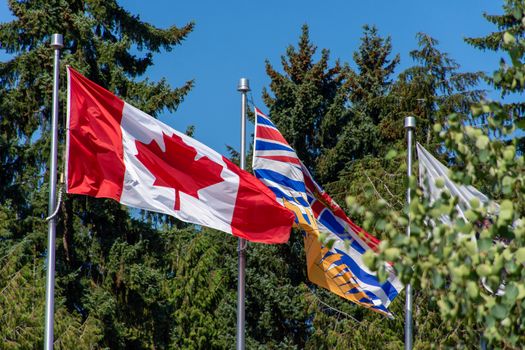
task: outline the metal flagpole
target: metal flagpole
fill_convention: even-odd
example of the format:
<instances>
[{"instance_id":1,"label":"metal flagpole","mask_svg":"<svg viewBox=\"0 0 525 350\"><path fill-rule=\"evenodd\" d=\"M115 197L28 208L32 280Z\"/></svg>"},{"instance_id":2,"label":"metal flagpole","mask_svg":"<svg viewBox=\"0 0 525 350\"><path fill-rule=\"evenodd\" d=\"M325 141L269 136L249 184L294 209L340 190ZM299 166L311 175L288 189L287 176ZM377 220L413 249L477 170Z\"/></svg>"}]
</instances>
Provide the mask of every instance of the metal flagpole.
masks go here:
<instances>
[{"instance_id":1,"label":"metal flagpole","mask_svg":"<svg viewBox=\"0 0 525 350\"><path fill-rule=\"evenodd\" d=\"M51 142L49 188L48 216L50 216L48 224L48 239L47 262L46 299L45 326L44 350L52 350L54 341L53 331L54 323L54 298L55 276L55 251L56 223L54 215L56 203L57 162L57 134L58 112L59 105L58 101L59 79L59 70L60 50L63 46L63 36L60 34L53 34L51 40L51 46L54 50L54 68L52 117L51 132Z\"/></svg>"},{"instance_id":2,"label":"metal flagpole","mask_svg":"<svg viewBox=\"0 0 525 350\"><path fill-rule=\"evenodd\" d=\"M413 346L413 330L412 307L413 302L412 297L412 288L411 284L407 284L405 290L406 290L405 313L405 350L411 350ZM416 125L416 118L411 116L405 118L404 126L407 131L407 172L408 180L412 175L412 146L413 132ZM409 210L411 200L410 195L410 186L408 186L407 193L407 206ZM409 222L406 230L407 236L410 236L410 211L408 211Z\"/></svg>"},{"instance_id":3,"label":"metal flagpole","mask_svg":"<svg viewBox=\"0 0 525 350\"><path fill-rule=\"evenodd\" d=\"M236 348L238 350L245 350L245 264L246 262L245 251L247 243L245 239L239 238L238 245L238 284L237 307L237 325ZM237 90L241 92L241 138L240 165L241 169L245 169L246 148L246 144L245 140L246 136L246 106L247 92L250 91L249 82L248 78L241 78L238 85Z\"/></svg>"}]
</instances>

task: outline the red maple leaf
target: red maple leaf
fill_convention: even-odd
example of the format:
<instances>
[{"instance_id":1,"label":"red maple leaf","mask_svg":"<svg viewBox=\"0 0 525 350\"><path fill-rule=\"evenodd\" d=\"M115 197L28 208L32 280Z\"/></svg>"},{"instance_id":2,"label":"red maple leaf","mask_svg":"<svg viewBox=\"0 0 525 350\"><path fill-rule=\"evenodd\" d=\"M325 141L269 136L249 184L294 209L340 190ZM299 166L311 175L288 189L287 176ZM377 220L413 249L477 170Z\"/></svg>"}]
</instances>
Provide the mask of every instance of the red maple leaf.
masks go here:
<instances>
[{"instance_id":1,"label":"red maple leaf","mask_svg":"<svg viewBox=\"0 0 525 350\"><path fill-rule=\"evenodd\" d=\"M152 140L149 144L145 144L137 140L136 145L138 153L136 156L143 165L154 175L156 179L153 185L167 187L175 189L175 210L180 210L180 191L199 199L198 192L201 189L223 181L225 180L220 176L223 167L219 164L211 160L207 157L203 156L196 160L197 151L192 147L183 142L182 138L174 134L170 137L163 133L163 138L165 146L165 152L161 149L156 141Z\"/></svg>"}]
</instances>

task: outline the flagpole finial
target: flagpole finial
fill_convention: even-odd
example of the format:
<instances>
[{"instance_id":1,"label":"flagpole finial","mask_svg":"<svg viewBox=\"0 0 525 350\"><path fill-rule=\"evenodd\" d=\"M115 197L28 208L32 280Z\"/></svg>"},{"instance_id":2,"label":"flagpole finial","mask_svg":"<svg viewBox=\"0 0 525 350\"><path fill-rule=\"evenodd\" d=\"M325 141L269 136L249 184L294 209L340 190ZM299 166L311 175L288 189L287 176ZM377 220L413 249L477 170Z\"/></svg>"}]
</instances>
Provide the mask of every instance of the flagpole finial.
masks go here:
<instances>
[{"instance_id":1,"label":"flagpole finial","mask_svg":"<svg viewBox=\"0 0 525 350\"><path fill-rule=\"evenodd\" d=\"M63 48L63 35L61 34L53 34L51 38L51 47L55 49L59 49Z\"/></svg>"},{"instance_id":2,"label":"flagpole finial","mask_svg":"<svg viewBox=\"0 0 525 350\"><path fill-rule=\"evenodd\" d=\"M246 78L240 78L239 83L237 89L238 91L242 92L246 92L250 91L249 82L250 81Z\"/></svg>"},{"instance_id":3,"label":"flagpole finial","mask_svg":"<svg viewBox=\"0 0 525 350\"><path fill-rule=\"evenodd\" d=\"M415 128L416 126L416 118L412 116L408 116L410 117L405 117L404 126L406 128Z\"/></svg>"}]
</instances>

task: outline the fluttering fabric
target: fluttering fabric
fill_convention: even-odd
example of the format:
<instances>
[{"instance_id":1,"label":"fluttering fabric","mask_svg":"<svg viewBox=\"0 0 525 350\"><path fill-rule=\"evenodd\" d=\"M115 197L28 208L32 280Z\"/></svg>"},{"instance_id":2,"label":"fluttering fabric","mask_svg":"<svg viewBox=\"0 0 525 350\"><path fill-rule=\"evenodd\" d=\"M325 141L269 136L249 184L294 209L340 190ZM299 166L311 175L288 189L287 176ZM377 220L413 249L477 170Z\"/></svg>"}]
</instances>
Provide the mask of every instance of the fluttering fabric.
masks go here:
<instances>
[{"instance_id":1,"label":"fluttering fabric","mask_svg":"<svg viewBox=\"0 0 525 350\"><path fill-rule=\"evenodd\" d=\"M68 67L68 126L66 144L66 177L68 193L110 198L128 206L171 215L183 221L213 228L254 242L271 243L282 243L288 241L294 217L293 213L276 203L274 193L252 175L246 172L218 153L192 138L175 130L125 102L72 69Z\"/></svg>"},{"instance_id":2,"label":"fluttering fabric","mask_svg":"<svg viewBox=\"0 0 525 350\"><path fill-rule=\"evenodd\" d=\"M314 283L357 304L383 314L391 316L388 306L402 289L402 285L388 265L390 273L386 282L380 282L375 273L369 270L363 262L363 254L369 250L376 250L379 240L352 222L337 204L315 181L296 153L270 119L255 107L255 132L253 166L254 174L274 192L278 202L295 212L295 225L305 232L304 238L307 263L308 278ZM322 244L318 238L321 234L325 236L324 241L330 244Z\"/></svg>"}]
</instances>

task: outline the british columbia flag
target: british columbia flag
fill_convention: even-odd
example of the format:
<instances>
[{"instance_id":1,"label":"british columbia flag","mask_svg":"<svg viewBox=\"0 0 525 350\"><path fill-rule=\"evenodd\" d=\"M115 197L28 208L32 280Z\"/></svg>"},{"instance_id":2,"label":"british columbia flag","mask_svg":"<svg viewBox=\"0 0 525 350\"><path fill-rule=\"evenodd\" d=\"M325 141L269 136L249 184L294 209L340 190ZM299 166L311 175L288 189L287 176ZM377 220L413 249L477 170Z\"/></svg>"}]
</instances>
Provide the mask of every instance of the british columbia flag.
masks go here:
<instances>
[{"instance_id":1,"label":"british columbia flag","mask_svg":"<svg viewBox=\"0 0 525 350\"><path fill-rule=\"evenodd\" d=\"M391 317L388 307L392 300L396 297L403 287L388 265L390 273L386 281L380 282L375 274L365 266L362 257L367 250L376 250L380 240L365 231L350 220L336 202L315 182L310 173L298 157L294 149L290 146L270 119L255 107L255 132L253 166L255 175L275 193L278 201L296 214L295 225L305 231L305 249L307 257L308 277L312 282L364 307ZM330 248L319 241L320 233L325 236L325 242L333 242Z\"/></svg>"}]
</instances>

